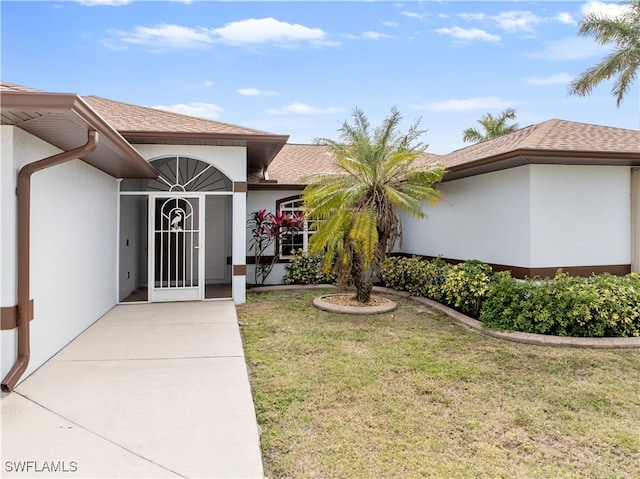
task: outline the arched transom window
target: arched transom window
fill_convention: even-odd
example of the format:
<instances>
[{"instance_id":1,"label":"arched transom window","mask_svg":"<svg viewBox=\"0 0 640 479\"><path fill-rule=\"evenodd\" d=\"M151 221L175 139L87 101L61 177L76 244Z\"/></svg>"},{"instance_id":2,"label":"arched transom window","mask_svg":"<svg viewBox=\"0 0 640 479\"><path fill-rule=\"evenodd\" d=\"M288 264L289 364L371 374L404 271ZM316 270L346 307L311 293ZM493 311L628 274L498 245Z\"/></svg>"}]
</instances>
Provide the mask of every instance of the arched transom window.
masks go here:
<instances>
[{"instance_id":1,"label":"arched transom window","mask_svg":"<svg viewBox=\"0 0 640 479\"><path fill-rule=\"evenodd\" d=\"M232 182L222 173L212 165L203 161L187 157L177 157L173 156L156 160L151 162L161 175L157 179L148 180L130 179L123 180L120 191L196 192L232 191Z\"/></svg>"}]
</instances>

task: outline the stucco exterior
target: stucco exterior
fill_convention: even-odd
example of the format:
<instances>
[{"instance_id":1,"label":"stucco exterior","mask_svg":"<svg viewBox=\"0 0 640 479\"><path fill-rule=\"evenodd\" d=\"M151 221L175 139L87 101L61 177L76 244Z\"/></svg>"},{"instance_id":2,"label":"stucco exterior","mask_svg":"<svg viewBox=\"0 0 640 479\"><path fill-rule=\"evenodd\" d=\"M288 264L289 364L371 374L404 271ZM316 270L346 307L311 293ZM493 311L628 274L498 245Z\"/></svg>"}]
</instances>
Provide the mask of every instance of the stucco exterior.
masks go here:
<instances>
[{"instance_id":1,"label":"stucco exterior","mask_svg":"<svg viewBox=\"0 0 640 479\"><path fill-rule=\"evenodd\" d=\"M445 196L437 207L425 205L426 221L403 216L404 242L400 249L402 253L441 257L457 260L476 259L493 264L525 268L547 268L610 265L629 265L631 258L631 235L629 218L631 214L631 168L622 166L546 165L528 165L445 182L439 186Z\"/></svg>"},{"instance_id":2,"label":"stucco exterior","mask_svg":"<svg viewBox=\"0 0 640 479\"><path fill-rule=\"evenodd\" d=\"M614 265L626 265L631 263L631 247L630 214L631 202L630 189L631 181L630 168L621 166L596 166L532 165L530 180L531 198L530 202L531 242L530 267Z\"/></svg>"},{"instance_id":3,"label":"stucco exterior","mask_svg":"<svg viewBox=\"0 0 640 479\"><path fill-rule=\"evenodd\" d=\"M113 307L117 301L117 204L118 187L117 180L79 160L73 160L33 174L31 190L31 296L34 300L34 318L31 322L31 358L25 377ZM16 206L15 193L17 173L22 166L60 152L57 148L17 128L2 126L2 170L11 174L2 176L3 243L2 286L2 306L13 306L17 303L16 282ZM16 330L2 330L2 376L6 374L14 362Z\"/></svg>"}]
</instances>

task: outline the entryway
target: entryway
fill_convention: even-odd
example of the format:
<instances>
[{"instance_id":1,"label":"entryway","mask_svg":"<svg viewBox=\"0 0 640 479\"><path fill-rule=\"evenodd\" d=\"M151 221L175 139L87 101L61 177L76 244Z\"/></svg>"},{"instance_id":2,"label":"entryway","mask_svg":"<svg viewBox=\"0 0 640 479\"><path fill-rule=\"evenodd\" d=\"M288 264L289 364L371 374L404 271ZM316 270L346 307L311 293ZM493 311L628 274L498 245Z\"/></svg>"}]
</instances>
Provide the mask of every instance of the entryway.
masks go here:
<instances>
[{"instance_id":1,"label":"entryway","mask_svg":"<svg viewBox=\"0 0 640 479\"><path fill-rule=\"evenodd\" d=\"M231 234L232 204L232 182L211 164L196 159L183 157L160 158L152 162L162 175L156 180L122 180L120 196L120 259L119 286L121 302L161 302L232 298Z\"/></svg>"}]
</instances>

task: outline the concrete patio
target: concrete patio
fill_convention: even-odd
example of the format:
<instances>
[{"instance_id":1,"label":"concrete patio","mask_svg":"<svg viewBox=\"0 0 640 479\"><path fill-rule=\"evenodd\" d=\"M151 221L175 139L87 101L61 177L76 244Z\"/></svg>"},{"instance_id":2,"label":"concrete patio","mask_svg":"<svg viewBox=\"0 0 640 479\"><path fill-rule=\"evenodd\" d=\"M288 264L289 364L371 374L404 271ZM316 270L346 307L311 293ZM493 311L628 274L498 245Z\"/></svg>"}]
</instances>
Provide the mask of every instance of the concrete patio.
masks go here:
<instances>
[{"instance_id":1,"label":"concrete patio","mask_svg":"<svg viewBox=\"0 0 640 479\"><path fill-rule=\"evenodd\" d=\"M258 431L236 313L233 301L221 301L125 305L115 307L10 393L2 395L2 477L154 477L263 478Z\"/></svg>"}]
</instances>

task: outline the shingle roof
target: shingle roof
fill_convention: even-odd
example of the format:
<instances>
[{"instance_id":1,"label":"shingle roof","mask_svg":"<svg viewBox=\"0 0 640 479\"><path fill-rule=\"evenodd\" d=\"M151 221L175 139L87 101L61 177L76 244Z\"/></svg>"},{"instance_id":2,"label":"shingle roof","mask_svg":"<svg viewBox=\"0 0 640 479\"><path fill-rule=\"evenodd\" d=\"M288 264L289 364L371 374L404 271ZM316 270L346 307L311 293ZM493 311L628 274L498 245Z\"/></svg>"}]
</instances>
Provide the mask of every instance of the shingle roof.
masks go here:
<instances>
[{"instance_id":1,"label":"shingle roof","mask_svg":"<svg viewBox=\"0 0 640 479\"><path fill-rule=\"evenodd\" d=\"M11 83L4 81L0 81L0 91L11 91L34 92L43 92L37 89L24 86Z\"/></svg>"},{"instance_id":2,"label":"shingle roof","mask_svg":"<svg viewBox=\"0 0 640 479\"><path fill-rule=\"evenodd\" d=\"M219 135L248 136L274 136L270 133L226 123L198 118L181 114L116 101L94 96L86 96L82 98L117 130L124 133L131 132L176 133L193 133Z\"/></svg>"},{"instance_id":3,"label":"shingle roof","mask_svg":"<svg viewBox=\"0 0 640 479\"><path fill-rule=\"evenodd\" d=\"M533 125L503 136L467 147L442 156L441 160L450 168L463 166L468 164L518 151L556 152L561 151L568 155L575 152L576 156L587 151L591 155L598 153L605 157L611 154L640 154L640 131L631 130L562 120L552 119L539 124Z\"/></svg>"},{"instance_id":4,"label":"shingle roof","mask_svg":"<svg viewBox=\"0 0 640 479\"><path fill-rule=\"evenodd\" d=\"M288 185L307 185L313 175L332 173L340 173L341 171L335 164L333 158L328 152L326 147L321 145L297 144L286 144L268 167L268 174L269 180ZM415 167L419 167L435 161L441 156L432 154L423 154L414 163ZM259 175L254 175L249 178L249 182L255 183L260 180Z\"/></svg>"},{"instance_id":5,"label":"shingle roof","mask_svg":"<svg viewBox=\"0 0 640 479\"><path fill-rule=\"evenodd\" d=\"M276 181L280 184L289 184L296 185L307 184L309 175L340 172L335 164L333 158L328 152L326 147L320 145L286 144L274 159L268 168L268 176L269 180Z\"/></svg>"}]
</instances>

